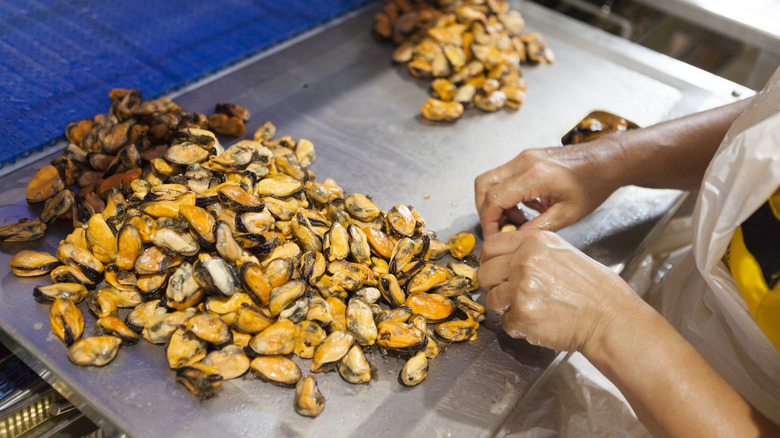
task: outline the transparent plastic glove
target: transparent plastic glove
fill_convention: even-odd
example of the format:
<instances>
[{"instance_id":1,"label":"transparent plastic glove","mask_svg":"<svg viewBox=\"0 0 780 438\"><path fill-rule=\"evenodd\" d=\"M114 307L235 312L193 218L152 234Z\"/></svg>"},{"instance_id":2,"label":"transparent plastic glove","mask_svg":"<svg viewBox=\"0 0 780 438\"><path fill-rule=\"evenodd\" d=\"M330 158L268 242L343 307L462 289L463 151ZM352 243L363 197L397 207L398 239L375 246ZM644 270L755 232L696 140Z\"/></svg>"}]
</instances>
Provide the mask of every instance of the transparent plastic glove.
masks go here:
<instances>
[{"instance_id":1,"label":"transparent plastic glove","mask_svg":"<svg viewBox=\"0 0 780 438\"><path fill-rule=\"evenodd\" d=\"M521 226L521 231L534 229L556 231L575 222L590 213L608 197L618 186L611 179L610 172L603 171L609 166L609 156L601 151L609 149L609 143L598 141L579 145L526 150L507 163L477 177L475 181L475 202L480 217L484 238L495 233L506 220L515 223L522 223L518 204L524 203L541 214Z\"/></svg>"},{"instance_id":2,"label":"transparent plastic glove","mask_svg":"<svg viewBox=\"0 0 780 438\"><path fill-rule=\"evenodd\" d=\"M478 273L478 281L488 292L486 305L504 315L503 328L510 336L524 338L531 343L558 350L581 351L592 338L598 340L604 333L631 323L624 319L644 303L619 276L576 249L556 234L544 231L518 231L494 234L486 239L481 250L482 261Z\"/></svg>"}]
</instances>

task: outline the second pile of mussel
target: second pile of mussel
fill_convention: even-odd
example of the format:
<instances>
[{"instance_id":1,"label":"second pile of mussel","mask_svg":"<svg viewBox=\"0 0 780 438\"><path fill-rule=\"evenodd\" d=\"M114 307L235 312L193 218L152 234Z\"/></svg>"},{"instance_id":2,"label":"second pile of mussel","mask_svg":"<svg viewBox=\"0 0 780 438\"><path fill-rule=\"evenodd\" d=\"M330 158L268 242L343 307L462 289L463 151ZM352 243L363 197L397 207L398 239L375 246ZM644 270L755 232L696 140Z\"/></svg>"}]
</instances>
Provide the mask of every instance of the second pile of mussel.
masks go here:
<instances>
[{"instance_id":1,"label":"second pile of mussel","mask_svg":"<svg viewBox=\"0 0 780 438\"><path fill-rule=\"evenodd\" d=\"M520 69L521 65L554 63L554 55L538 32L525 32L525 21L518 11L512 9L506 0L465 0L455 2L451 0L383 0L383 10L375 15L373 31L378 38L391 42L397 46L393 54L393 61L404 65L412 76L430 82L430 97L421 108L421 114L426 120L452 122L461 117L465 109L475 107L483 111L494 112L503 108L518 109L524 102L527 85Z\"/></svg>"}]
</instances>

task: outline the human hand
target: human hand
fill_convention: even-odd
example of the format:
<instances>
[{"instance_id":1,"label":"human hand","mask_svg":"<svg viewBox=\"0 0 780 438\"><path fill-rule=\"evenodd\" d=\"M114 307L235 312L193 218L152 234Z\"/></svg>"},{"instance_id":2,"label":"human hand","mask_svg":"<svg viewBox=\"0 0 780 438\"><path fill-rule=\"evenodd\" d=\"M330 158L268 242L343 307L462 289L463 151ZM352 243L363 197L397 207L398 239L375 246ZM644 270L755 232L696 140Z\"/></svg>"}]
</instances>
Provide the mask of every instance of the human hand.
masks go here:
<instances>
[{"instance_id":1,"label":"human hand","mask_svg":"<svg viewBox=\"0 0 780 438\"><path fill-rule=\"evenodd\" d=\"M556 231L575 222L590 213L599 205L617 188L612 182L609 172L604 171L608 164L600 150L605 149L598 143L593 142L580 145L526 150L507 163L477 177L475 181L475 201L485 238L496 232L506 219L516 223L522 213L517 207L521 202L540 212L537 217L521 226L520 230L543 230Z\"/></svg>"},{"instance_id":2,"label":"human hand","mask_svg":"<svg viewBox=\"0 0 780 438\"><path fill-rule=\"evenodd\" d=\"M609 331L630 323L629 314L644 303L619 276L576 249L556 234L544 231L518 231L494 234L484 241L481 251L481 265L478 271L478 281L487 291L487 306L504 315L503 328L511 337L524 338L533 344L564 351L582 351L589 342L598 342Z\"/></svg>"}]
</instances>

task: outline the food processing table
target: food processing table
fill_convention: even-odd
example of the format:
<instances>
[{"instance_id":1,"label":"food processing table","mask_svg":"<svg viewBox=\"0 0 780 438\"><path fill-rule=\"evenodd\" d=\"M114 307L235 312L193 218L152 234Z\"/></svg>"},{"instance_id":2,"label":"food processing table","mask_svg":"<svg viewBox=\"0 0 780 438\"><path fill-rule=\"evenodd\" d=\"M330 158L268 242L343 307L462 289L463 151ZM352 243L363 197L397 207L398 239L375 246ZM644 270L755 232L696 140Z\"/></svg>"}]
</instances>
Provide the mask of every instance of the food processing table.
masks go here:
<instances>
[{"instance_id":1,"label":"food processing table","mask_svg":"<svg viewBox=\"0 0 780 438\"><path fill-rule=\"evenodd\" d=\"M473 198L474 177L507 161L526 148L559 144L562 135L592 109L610 110L642 126L730 102L750 91L530 3L512 3L526 18L528 30L540 31L556 55L556 64L524 68L529 88L525 103L519 110L485 113L472 109L454 124L429 123L419 117L419 108L427 98L427 86L389 62L393 47L373 39L370 30L378 5L371 5L291 40L173 94L174 101L187 110L210 114L218 100L248 107L252 114L247 136L264 121L273 121L279 134L312 140L318 156L311 169L319 181L332 177L345 191L369 194L384 210L400 203L414 206L426 220L426 226L444 239L461 230L477 231L478 221ZM103 368L80 368L69 363L63 343L50 333L47 305L35 303L30 292L41 279L20 279L1 267L0 332L3 342L107 433L134 437L249 436L429 436L472 437L501 435L503 425L520 401L542 382L563 354L507 337L500 329L500 318L491 313L479 329L477 341L452 346L432 362L429 377L417 387L407 388L397 382L400 360L376 352L368 357L376 369L376 377L367 385L349 385L336 373L315 375L327 402L324 411L315 419L298 416L292 408L293 390L249 378L227 381L218 397L201 402L175 380L161 347L142 341L134 347L123 347L114 362ZM585 220L560 232L571 243L620 273L647 238L651 237L682 198L681 192L625 187ZM26 183L36 170L61 153L55 150L0 178L0 216L5 223L40 214L24 201ZM53 252L69 227L55 225L41 242L3 246L0 261L3 268L19 249L32 248ZM87 326L95 321L85 313Z\"/></svg>"}]
</instances>

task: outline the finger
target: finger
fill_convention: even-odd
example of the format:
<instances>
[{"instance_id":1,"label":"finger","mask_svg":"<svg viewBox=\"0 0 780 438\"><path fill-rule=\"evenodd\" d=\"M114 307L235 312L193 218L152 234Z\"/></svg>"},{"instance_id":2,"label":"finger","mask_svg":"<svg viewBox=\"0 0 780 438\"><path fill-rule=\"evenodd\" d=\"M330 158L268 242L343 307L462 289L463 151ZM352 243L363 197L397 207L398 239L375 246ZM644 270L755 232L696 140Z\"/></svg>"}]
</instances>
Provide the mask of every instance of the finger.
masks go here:
<instances>
[{"instance_id":1,"label":"finger","mask_svg":"<svg viewBox=\"0 0 780 438\"><path fill-rule=\"evenodd\" d=\"M526 338L528 335L528 327L524 324L522 316L519 313L510 311L505 314L502 323L503 330L510 336L514 338Z\"/></svg>"},{"instance_id":2,"label":"finger","mask_svg":"<svg viewBox=\"0 0 780 438\"><path fill-rule=\"evenodd\" d=\"M479 175L475 180L475 204L478 211L482 208L487 193L490 188L498 184L503 180L511 176L512 172L507 163L494 169Z\"/></svg>"},{"instance_id":3,"label":"finger","mask_svg":"<svg viewBox=\"0 0 780 438\"><path fill-rule=\"evenodd\" d=\"M503 216L505 211L512 209L516 209L519 203L532 200L538 197L538 196L533 186L526 186L526 178L522 176L503 181L491 187L486 193L482 206L478 211L484 235L488 236L498 231L499 223Z\"/></svg>"},{"instance_id":4,"label":"finger","mask_svg":"<svg viewBox=\"0 0 780 438\"><path fill-rule=\"evenodd\" d=\"M511 231L492 235L486 238L483 243L480 252L480 259L482 264L498 256L509 254L517 250L520 246L525 238L523 234L516 231Z\"/></svg>"},{"instance_id":5,"label":"finger","mask_svg":"<svg viewBox=\"0 0 780 438\"><path fill-rule=\"evenodd\" d=\"M504 281L489 290L486 297L486 306L500 314L504 314L511 309L512 300L514 299L514 292L511 283Z\"/></svg>"}]
</instances>

